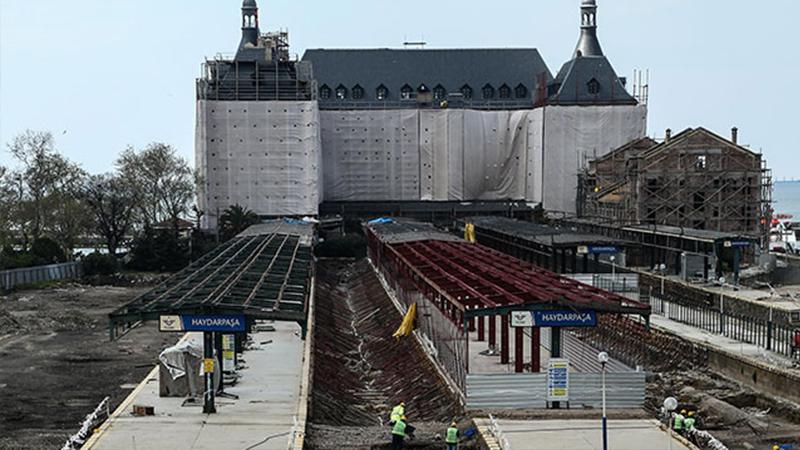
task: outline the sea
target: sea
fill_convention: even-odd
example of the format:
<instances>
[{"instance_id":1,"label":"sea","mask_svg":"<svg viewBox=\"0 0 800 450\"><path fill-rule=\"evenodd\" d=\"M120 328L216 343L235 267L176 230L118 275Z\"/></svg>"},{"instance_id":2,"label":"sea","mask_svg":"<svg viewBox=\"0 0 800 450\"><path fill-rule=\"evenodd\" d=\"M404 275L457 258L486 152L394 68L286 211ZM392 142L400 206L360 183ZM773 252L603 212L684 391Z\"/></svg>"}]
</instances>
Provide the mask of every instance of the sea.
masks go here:
<instances>
[{"instance_id":1,"label":"sea","mask_svg":"<svg viewBox=\"0 0 800 450\"><path fill-rule=\"evenodd\" d=\"M774 183L773 196L773 209L776 214L788 214L793 215L794 219L800 219L800 180L796 181L778 181Z\"/></svg>"}]
</instances>

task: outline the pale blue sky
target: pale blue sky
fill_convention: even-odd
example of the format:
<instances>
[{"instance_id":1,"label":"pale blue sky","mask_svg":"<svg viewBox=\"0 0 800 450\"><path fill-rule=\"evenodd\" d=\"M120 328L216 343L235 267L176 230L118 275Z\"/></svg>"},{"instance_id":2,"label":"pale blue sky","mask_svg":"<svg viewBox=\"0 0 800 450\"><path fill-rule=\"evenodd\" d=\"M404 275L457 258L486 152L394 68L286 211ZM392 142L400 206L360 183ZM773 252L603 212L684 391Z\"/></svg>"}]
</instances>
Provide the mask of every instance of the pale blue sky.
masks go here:
<instances>
[{"instance_id":1,"label":"pale blue sky","mask_svg":"<svg viewBox=\"0 0 800 450\"><path fill-rule=\"evenodd\" d=\"M240 0L0 0L0 164L11 164L4 145L25 128L53 130L61 151L93 172L109 170L115 157L128 145L142 146L152 141L170 142L192 163L195 118L194 81L204 57L235 50L240 34ZM634 69L651 69L649 135L662 136L666 127L676 130L701 125L727 136L733 125L740 127L740 142L762 149L777 177L799 177L797 109L800 100L800 55L793 31L800 2L789 0L742 1L735 0L599 0L599 37L604 50L620 75L631 77ZM259 0L262 29L289 28L293 53L301 54L306 48L363 47L399 47L404 39L428 41L430 48L465 47L537 47L553 73L571 56L579 34L579 0L496 0L492 1L370 0Z\"/></svg>"}]
</instances>

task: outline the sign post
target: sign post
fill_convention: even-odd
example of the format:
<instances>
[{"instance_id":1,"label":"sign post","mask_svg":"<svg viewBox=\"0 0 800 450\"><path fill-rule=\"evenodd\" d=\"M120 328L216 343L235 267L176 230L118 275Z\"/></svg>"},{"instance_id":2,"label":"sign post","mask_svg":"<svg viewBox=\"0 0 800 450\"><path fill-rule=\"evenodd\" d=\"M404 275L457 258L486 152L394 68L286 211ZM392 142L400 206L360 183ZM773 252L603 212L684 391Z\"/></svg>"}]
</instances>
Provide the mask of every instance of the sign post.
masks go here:
<instances>
[{"instance_id":1,"label":"sign post","mask_svg":"<svg viewBox=\"0 0 800 450\"><path fill-rule=\"evenodd\" d=\"M214 374L215 366L219 366L220 378L222 374L222 354L218 360L214 355L215 343L215 333L233 333L246 331L246 319L244 315L185 315L175 314L173 315L161 315L159 321L159 329L163 332L203 332L203 371L205 384L203 412L209 414L216 413L215 402Z\"/></svg>"},{"instance_id":2,"label":"sign post","mask_svg":"<svg viewBox=\"0 0 800 450\"><path fill-rule=\"evenodd\" d=\"M562 358L553 358L549 360L547 383L548 390L547 395L547 401L553 404L554 409L560 401L569 402L569 363L568 359Z\"/></svg>"}]
</instances>

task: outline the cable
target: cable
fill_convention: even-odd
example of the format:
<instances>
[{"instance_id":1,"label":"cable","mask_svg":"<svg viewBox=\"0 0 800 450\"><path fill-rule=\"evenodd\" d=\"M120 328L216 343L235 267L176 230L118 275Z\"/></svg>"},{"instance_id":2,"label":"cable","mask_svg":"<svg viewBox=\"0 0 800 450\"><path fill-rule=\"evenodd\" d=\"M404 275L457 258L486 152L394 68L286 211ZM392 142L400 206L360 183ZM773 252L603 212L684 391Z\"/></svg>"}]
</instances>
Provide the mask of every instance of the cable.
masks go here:
<instances>
[{"instance_id":1,"label":"cable","mask_svg":"<svg viewBox=\"0 0 800 450\"><path fill-rule=\"evenodd\" d=\"M265 443L274 438L285 436L291 434L291 431L286 431L288 432L285 432L268 436L266 438L259 442L246 448L245 450L251 450Z\"/></svg>"}]
</instances>

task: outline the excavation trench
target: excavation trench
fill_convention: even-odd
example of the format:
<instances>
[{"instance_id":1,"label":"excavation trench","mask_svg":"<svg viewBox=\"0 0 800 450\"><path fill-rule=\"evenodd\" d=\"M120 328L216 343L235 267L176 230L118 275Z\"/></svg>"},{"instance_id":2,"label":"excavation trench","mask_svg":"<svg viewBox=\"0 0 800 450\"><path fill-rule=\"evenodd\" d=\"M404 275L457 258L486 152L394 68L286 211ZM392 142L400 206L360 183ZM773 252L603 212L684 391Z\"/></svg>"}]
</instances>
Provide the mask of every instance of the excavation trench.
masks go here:
<instances>
[{"instance_id":1,"label":"excavation trench","mask_svg":"<svg viewBox=\"0 0 800 450\"><path fill-rule=\"evenodd\" d=\"M321 260L317 266L314 349L314 383L311 406L311 425L309 431L309 448L383 448L389 437L388 416L392 406L401 401L405 402L410 423L419 429L407 448L426 448L437 444L436 435L442 434L447 425L459 412L455 397L415 339L406 337L398 341L391 336L402 318L367 261Z\"/></svg>"}]
</instances>

